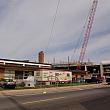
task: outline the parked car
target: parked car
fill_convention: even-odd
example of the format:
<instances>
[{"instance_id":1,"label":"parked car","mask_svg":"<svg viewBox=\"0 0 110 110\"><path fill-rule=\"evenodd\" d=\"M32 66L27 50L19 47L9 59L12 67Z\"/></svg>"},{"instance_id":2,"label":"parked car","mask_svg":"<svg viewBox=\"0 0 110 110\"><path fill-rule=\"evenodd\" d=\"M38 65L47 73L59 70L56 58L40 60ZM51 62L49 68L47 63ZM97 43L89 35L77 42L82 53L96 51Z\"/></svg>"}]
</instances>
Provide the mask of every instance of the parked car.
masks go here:
<instances>
[{"instance_id":1,"label":"parked car","mask_svg":"<svg viewBox=\"0 0 110 110\"><path fill-rule=\"evenodd\" d=\"M102 83L103 79L100 77L91 77L91 79L85 79L85 82L88 83Z\"/></svg>"},{"instance_id":2,"label":"parked car","mask_svg":"<svg viewBox=\"0 0 110 110\"><path fill-rule=\"evenodd\" d=\"M2 79L0 82L0 87L5 88L10 88L15 89L16 85L16 82L12 79L6 78L8 79Z\"/></svg>"},{"instance_id":3,"label":"parked car","mask_svg":"<svg viewBox=\"0 0 110 110\"><path fill-rule=\"evenodd\" d=\"M108 77L106 77L106 81L108 84L109 86L110 84L110 76Z\"/></svg>"}]
</instances>

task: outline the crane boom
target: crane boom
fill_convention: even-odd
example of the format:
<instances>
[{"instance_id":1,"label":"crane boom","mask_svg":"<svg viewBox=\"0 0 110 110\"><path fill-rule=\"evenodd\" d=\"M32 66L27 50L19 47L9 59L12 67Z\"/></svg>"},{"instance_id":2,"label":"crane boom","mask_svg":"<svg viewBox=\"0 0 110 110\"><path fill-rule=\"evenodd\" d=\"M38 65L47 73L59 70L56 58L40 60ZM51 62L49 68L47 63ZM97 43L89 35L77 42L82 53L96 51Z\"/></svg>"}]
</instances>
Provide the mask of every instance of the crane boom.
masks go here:
<instances>
[{"instance_id":1,"label":"crane boom","mask_svg":"<svg viewBox=\"0 0 110 110\"><path fill-rule=\"evenodd\" d=\"M94 0L92 6L91 10L90 11L90 12L87 23L86 29L84 35L84 37L81 50L80 53L79 59L78 62L81 63L83 62L86 50L88 42L90 35L93 23L96 10L98 2L98 0Z\"/></svg>"}]
</instances>

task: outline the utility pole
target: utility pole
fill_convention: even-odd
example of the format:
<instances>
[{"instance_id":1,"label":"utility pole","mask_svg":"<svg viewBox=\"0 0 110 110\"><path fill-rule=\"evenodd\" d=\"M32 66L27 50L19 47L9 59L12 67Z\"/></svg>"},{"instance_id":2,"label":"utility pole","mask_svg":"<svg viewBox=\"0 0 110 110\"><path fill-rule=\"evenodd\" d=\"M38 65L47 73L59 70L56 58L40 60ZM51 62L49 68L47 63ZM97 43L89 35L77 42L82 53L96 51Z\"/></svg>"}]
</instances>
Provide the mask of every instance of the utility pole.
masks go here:
<instances>
[{"instance_id":1,"label":"utility pole","mask_svg":"<svg viewBox=\"0 0 110 110\"><path fill-rule=\"evenodd\" d=\"M68 71L70 68L69 69L70 66L69 55L68 58Z\"/></svg>"},{"instance_id":2,"label":"utility pole","mask_svg":"<svg viewBox=\"0 0 110 110\"><path fill-rule=\"evenodd\" d=\"M55 58L53 58L53 64L55 64Z\"/></svg>"}]
</instances>

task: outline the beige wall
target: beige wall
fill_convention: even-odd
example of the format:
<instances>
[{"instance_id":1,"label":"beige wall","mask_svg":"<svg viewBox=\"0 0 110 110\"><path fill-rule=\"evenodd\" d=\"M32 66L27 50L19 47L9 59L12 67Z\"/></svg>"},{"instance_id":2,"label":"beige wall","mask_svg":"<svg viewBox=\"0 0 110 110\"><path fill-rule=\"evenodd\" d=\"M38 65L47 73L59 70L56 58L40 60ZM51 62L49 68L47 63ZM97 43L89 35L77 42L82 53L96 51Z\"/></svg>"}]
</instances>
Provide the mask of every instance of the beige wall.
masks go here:
<instances>
[{"instance_id":1,"label":"beige wall","mask_svg":"<svg viewBox=\"0 0 110 110\"><path fill-rule=\"evenodd\" d=\"M5 69L0 68L0 79L4 78L4 73Z\"/></svg>"}]
</instances>

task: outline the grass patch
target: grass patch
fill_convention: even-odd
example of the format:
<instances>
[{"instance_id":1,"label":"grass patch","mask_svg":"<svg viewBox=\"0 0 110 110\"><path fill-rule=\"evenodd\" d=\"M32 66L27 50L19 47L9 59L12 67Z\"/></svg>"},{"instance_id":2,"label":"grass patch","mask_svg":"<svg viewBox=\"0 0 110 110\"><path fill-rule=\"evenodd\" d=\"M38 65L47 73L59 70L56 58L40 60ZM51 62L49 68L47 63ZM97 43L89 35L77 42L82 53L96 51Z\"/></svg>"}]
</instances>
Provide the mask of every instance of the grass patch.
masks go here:
<instances>
[{"instance_id":1,"label":"grass patch","mask_svg":"<svg viewBox=\"0 0 110 110\"><path fill-rule=\"evenodd\" d=\"M4 90L4 89L0 87L0 91Z\"/></svg>"},{"instance_id":2,"label":"grass patch","mask_svg":"<svg viewBox=\"0 0 110 110\"><path fill-rule=\"evenodd\" d=\"M25 87L18 85L17 85L15 89L10 89L6 88L8 89L0 88L0 91L5 90L16 90L29 89L34 89L47 88L56 87L60 87L73 86L86 85L90 84L88 83L61 83L59 84L55 83L57 84L45 85L37 85L34 87Z\"/></svg>"}]
</instances>

